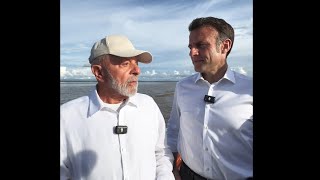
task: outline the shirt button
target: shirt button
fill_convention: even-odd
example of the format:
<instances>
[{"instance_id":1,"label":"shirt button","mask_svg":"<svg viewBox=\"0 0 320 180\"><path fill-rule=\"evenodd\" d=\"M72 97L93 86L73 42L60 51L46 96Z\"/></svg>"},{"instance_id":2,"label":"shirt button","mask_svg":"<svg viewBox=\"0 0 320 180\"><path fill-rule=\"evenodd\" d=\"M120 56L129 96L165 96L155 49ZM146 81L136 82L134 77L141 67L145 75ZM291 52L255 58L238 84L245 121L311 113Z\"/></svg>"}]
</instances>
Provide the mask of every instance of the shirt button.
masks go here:
<instances>
[{"instance_id":1,"label":"shirt button","mask_svg":"<svg viewBox=\"0 0 320 180\"><path fill-rule=\"evenodd\" d=\"M211 169L207 168L206 171L209 171Z\"/></svg>"},{"instance_id":2,"label":"shirt button","mask_svg":"<svg viewBox=\"0 0 320 180\"><path fill-rule=\"evenodd\" d=\"M204 127L207 131L208 127L206 124Z\"/></svg>"},{"instance_id":3,"label":"shirt button","mask_svg":"<svg viewBox=\"0 0 320 180\"><path fill-rule=\"evenodd\" d=\"M208 148L206 146L205 151L208 151Z\"/></svg>"}]
</instances>

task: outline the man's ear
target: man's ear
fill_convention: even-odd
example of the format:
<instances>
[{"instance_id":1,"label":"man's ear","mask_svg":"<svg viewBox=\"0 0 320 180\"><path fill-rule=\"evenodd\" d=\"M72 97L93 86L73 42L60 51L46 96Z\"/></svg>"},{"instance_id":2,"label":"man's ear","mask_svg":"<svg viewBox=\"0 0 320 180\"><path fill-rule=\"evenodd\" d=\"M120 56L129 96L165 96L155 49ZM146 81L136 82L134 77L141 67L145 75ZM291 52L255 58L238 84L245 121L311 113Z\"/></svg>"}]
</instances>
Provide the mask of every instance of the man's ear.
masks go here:
<instances>
[{"instance_id":1,"label":"man's ear","mask_svg":"<svg viewBox=\"0 0 320 180\"><path fill-rule=\"evenodd\" d=\"M92 65L91 68L91 70L93 74L96 78L98 81L102 79L103 75L102 77L102 69L101 65Z\"/></svg>"},{"instance_id":2,"label":"man's ear","mask_svg":"<svg viewBox=\"0 0 320 180\"><path fill-rule=\"evenodd\" d=\"M231 49L232 41L229 39L224 40L221 44L222 44L222 48L221 51L223 54L227 54L227 52Z\"/></svg>"}]
</instances>

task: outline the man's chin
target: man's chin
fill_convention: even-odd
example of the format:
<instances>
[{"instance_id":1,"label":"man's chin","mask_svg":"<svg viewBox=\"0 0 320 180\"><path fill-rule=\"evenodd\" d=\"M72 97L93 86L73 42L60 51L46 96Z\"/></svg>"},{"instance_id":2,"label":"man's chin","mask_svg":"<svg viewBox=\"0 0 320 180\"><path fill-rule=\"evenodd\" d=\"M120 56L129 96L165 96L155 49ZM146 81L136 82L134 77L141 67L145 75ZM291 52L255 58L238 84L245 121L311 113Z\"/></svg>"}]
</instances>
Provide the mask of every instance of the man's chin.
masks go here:
<instances>
[{"instance_id":1,"label":"man's chin","mask_svg":"<svg viewBox=\"0 0 320 180\"><path fill-rule=\"evenodd\" d=\"M126 93L126 95L124 96L130 97L134 96L137 92L133 92L131 93Z\"/></svg>"},{"instance_id":2,"label":"man's chin","mask_svg":"<svg viewBox=\"0 0 320 180\"><path fill-rule=\"evenodd\" d=\"M203 71L201 67L194 67L194 70L197 72L201 73Z\"/></svg>"},{"instance_id":3,"label":"man's chin","mask_svg":"<svg viewBox=\"0 0 320 180\"><path fill-rule=\"evenodd\" d=\"M125 91L127 92L121 93L121 94L128 97L134 96L137 92L137 88L136 87L134 88L130 88L130 91Z\"/></svg>"}]
</instances>

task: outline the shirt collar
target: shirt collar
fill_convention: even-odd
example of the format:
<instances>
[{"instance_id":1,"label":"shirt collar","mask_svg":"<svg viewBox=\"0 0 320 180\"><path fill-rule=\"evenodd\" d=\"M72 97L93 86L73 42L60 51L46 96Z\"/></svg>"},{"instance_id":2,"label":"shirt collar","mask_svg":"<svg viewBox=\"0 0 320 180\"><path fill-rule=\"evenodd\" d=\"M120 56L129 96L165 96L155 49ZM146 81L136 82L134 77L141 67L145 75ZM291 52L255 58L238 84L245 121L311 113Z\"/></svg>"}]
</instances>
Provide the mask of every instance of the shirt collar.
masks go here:
<instances>
[{"instance_id":1,"label":"shirt collar","mask_svg":"<svg viewBox=\"0 0 320 180\"><path fill-rule=\"evenodd\" d=\"M224 75L218 82L222 80L223 79L225 79L231 81L233 83L235 83L235 77L234 73L228 65L228 67L226 73ZM197 81L201 80L199 79L203 80L204 80L204 79L201 74L201 72L200 74L199 72L195 74L194 79L194 83L197 83Z\"/></svg>"},{"instance_id":2,"label":"shirt collar","mask_svg":"<svg viewBox=\"0 0 320 180\"><path fill-rule=\"evenodd\" d=\"M235 83L235 74L234 73L229 66L228 66L227 70L223 78L221 79L226 79L232 82L233 83Z\"/></svg>"},{"instance_id":3,"label":"shirt collar","mask_svg":"<svg viewBox=\"0 0 320 180\"><path fill-rule=\"evenodd\" d=\"M91 116L102 108L103 108L103 105L102 105L100 97L99 97L96 89L94 89L94 91L93 89L89 95L89 104L87 117L91 117Z\"/></svg>"},{"instance_id":4,"label":"shirt collar","mask_svg":"<svg viewBox=\"0 0 320 180\"><path fill-rule=\"evenodd\" d=\"M87 116L88 118L92 116L94 114L99 111L103 108L105 107L103 102L100 98L97 92L97 89L95 89L91 91L89 95L89 104ZM139 106L138 105L138 101L136 95L133 96L128 98L125 102L124 106L129 105L135 107Z\"/></svg>"}]
</instances>

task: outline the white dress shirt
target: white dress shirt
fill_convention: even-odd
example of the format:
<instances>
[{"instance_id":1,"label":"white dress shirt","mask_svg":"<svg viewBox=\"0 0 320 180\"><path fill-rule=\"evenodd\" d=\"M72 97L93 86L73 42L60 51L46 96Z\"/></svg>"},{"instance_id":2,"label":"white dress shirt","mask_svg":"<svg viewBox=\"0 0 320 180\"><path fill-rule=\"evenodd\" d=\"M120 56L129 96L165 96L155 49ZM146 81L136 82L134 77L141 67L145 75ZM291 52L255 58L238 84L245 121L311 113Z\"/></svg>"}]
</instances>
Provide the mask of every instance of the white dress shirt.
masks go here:
<instances>
[{"instance_id":1,"label":"white dress shirt","mask_svg":"<svg viewBox=\"0 0 320 180\"><path fill-rule=\"evenodd\" d=\"M253 151L252 147L253 137L253 99L252 78L235 72L228 68L224 77L215 83L211 84L202 77L200 72L181 80L176 85L173 105L168 124L167 134L168 140L168 144L172 152L179 152L184 162L194 171L198 174L209 179L228 180L233 180L244 179L253 175ZM208 103L204 101L204 95L215 96L215 103Z\"/></svg>"},{"instance_id":2,"label":"white dress shirt","mask_svg":"<svg viewBox=\"0 0 320 180\"><path fill-rule=\"evenodd\" d=\"M60 116L60 180L70 179L75 180L174 180L172 169L173 156L166 143L165 122L158 106L150 96L138 93L128 99L118 112L105 105L99 97L95 88L89 95L81 97L61 105ZM114 134L114 127L118 125L126 125L128 129L126 134Z\"/></svg>"}]
</instances>

